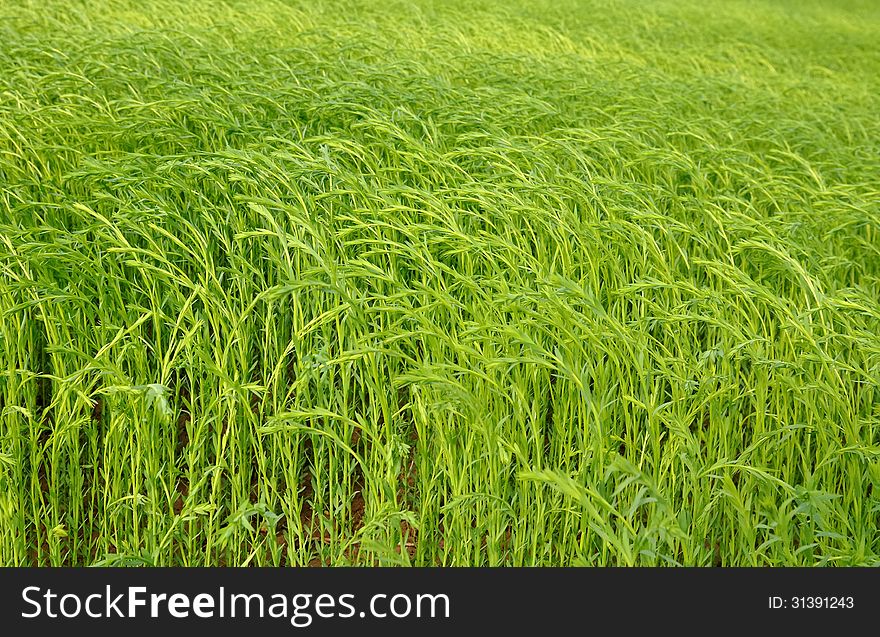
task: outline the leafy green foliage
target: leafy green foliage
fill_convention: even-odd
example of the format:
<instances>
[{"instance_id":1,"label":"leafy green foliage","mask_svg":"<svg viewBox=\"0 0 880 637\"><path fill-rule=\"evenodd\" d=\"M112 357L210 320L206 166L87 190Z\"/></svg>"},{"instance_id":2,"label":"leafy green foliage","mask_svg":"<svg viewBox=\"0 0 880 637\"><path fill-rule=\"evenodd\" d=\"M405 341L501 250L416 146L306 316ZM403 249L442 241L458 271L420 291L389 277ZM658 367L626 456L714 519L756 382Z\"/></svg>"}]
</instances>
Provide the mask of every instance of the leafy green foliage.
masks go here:
<instances>
[{"instance_id":1,"label":"leafy green foliage","mask_svg":"<svg viewBox=\"0 0 880 637\"><path fill-rule=\"evenodd\" d=\"M831 1L765 2L466 2L113 0L83 3L49 1L0 4L0 565L371 565L877 565L880 544L880 14L872 3Z\"/></svg>"}]
</instances>

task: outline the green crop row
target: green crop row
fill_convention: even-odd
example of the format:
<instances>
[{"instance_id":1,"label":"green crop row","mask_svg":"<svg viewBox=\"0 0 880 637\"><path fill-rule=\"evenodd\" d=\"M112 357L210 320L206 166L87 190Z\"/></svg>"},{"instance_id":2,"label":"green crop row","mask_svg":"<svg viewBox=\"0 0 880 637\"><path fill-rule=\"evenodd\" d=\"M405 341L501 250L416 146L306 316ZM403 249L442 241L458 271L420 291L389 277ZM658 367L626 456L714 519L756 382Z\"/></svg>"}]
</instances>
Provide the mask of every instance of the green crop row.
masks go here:
<instances>
[{"instance_id":1,"label":"green crop row","mask_svg":"<svg viewBox=\"0 0 880 637\"><path fill-rule=\"evenodd\" d=\"M0 2L0 565L878 565L880 532L880 12L871 2L370 2L190 1Z\"/></svg>"}]
</instances>

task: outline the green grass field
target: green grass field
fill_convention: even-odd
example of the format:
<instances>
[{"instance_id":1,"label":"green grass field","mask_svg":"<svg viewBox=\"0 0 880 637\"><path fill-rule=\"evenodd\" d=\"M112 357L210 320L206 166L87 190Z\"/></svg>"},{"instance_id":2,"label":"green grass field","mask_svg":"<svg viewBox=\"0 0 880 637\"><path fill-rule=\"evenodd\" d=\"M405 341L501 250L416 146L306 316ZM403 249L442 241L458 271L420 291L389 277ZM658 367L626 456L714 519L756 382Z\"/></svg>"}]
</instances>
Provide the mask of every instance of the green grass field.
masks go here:
<instances>
[{"instance_id":1,"label":"green grass field","mask_svg":"<svg viewBox=\"0 0 880 637\"><path fill-rule=\"evenodd\" d=\"M529 2L521 0L400 2L0 0L0 565L877 565L880 553L880 4L868 1Z\"/></svg>"}]
</instances>

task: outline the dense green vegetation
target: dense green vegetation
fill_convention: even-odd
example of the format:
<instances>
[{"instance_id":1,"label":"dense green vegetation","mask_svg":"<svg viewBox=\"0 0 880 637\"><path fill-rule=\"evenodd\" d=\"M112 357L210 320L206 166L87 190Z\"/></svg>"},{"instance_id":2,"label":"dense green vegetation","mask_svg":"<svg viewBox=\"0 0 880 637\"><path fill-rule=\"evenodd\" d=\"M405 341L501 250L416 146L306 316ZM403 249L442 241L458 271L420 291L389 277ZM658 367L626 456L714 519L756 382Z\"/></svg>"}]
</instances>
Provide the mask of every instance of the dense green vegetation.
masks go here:
<instances>
[{"instance_id":1,"label":"dense green vegetation","mask_svg":"<svg viewBox=\"0 0 880 637\"><path fill-rule=\"evenodd\" d=\"M880 8L873 2L560 2L206 1L0 2L0 565L157 564L675 565L877 565L880 545Z\"/></svg>"}]
</instances>

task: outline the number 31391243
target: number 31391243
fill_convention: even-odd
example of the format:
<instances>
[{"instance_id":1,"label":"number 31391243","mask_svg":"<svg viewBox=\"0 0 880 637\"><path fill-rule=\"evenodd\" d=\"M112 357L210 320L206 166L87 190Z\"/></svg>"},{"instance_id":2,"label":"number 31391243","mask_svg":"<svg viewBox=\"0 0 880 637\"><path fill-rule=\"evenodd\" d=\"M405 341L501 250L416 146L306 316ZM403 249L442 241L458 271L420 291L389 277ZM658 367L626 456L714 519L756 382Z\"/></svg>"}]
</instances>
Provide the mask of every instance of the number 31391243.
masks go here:
<instances>
[{"instance_id":1,"label":"number 31391243","mask_svg":"<svg viewBox=\"0 0 880 637\"><path fill-rule=\"evenodd\" d=\"M802 597L791 597L789 606L793 609L819 609L823 608L828 609L833 609L837 608L846 609L852 609L854 606L854 598L842 596L806 596Z\"/></svg>"}]
</instances>

